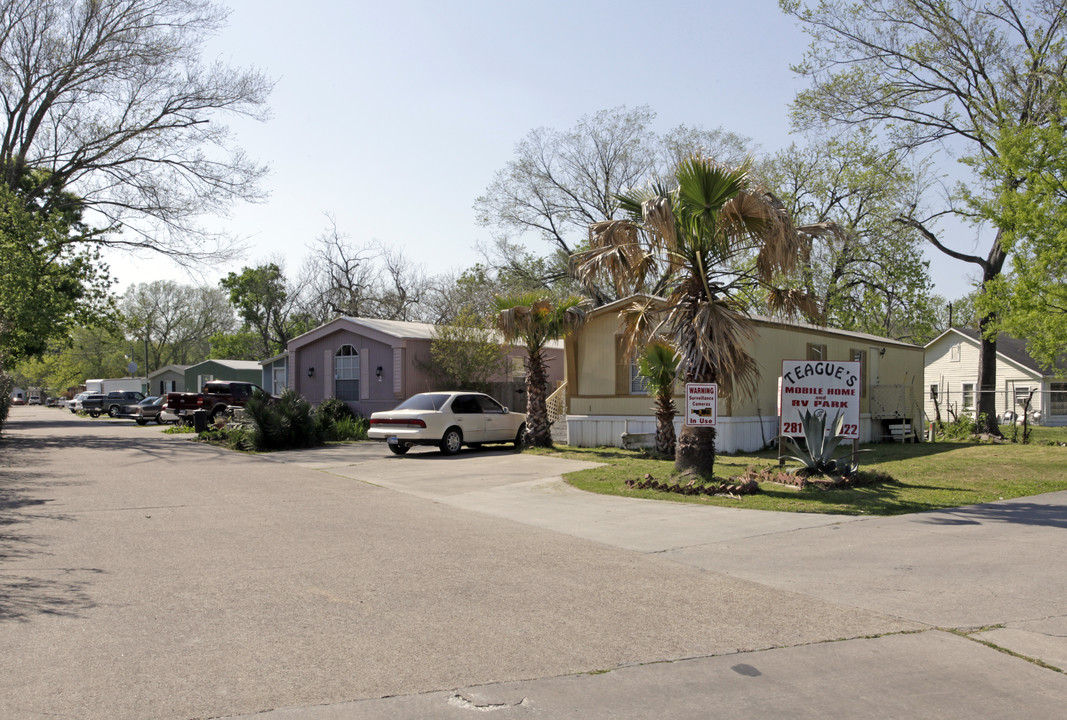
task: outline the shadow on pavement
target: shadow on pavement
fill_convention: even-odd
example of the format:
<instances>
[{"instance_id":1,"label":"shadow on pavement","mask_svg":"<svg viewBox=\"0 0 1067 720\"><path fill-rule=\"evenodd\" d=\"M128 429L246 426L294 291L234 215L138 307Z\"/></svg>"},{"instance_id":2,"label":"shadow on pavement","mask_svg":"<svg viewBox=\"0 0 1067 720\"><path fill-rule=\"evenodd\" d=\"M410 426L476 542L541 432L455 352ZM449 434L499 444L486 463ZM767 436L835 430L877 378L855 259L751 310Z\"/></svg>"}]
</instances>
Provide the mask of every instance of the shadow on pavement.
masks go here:
<instances>
[{"instance_id":1,"label":"shadow on pavement","mask_svg":"<svg viewBox=\"0 0 1067 720\"><path fill-rule=\"evenodd\" d=\"M59 473L40 470L41 456L55 446L83 442L87 445L98 444L102 447L114 447L114 440L107 444L100 438L55 438L5 433L0 446L0 622L27 622L42 616L80 617L82 612L95 606L88 591L93 577L104 571L93 568L49 568L46 560L50 555L47 537L34 531L33 523L72 522L75 518L67 514L49 511L55 489L83 484L88 481L78 479L75 468ZM21 572L10 564L33 558L45 559L41 567L34 567L31 574ZM44 428L47 423L33 423Z\"/></svg>"},{"instance_id":2,"label":"shadow on pavement","mask_svg":"<svg viewBox=\"0 0 1067 720\"><path fill-rule=\"evenodd\" d=\"M917 518L921 522L939 525L976 525L985 522L1000 522L1067 529L1067 506L1023 501L1019 502L994 503L943 510L937 513Z\"/></svg>"}]
</instances>

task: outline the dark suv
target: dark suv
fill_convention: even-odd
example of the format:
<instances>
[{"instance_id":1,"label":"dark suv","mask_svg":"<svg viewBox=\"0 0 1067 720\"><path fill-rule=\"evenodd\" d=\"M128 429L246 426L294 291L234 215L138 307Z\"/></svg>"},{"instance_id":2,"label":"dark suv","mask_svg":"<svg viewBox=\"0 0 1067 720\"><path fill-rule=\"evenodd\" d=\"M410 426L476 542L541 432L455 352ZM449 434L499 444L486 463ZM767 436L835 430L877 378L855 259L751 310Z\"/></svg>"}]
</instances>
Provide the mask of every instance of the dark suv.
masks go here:
<instances>
[{"instance_id":1,"label":"dark suv","mask_svg":"<svg viewBox=\"0 0 1067 720\"><path fill-rule=\"evenodd\" d=\"M123 411L124 406L136 404L146 397L141 393L134 391L113 391L103 395L90 395L82 401L82 409L88 412L93 417L98 417L102 412L106 412L111 417L118 417Z\"/></svg>"}]
</instances>

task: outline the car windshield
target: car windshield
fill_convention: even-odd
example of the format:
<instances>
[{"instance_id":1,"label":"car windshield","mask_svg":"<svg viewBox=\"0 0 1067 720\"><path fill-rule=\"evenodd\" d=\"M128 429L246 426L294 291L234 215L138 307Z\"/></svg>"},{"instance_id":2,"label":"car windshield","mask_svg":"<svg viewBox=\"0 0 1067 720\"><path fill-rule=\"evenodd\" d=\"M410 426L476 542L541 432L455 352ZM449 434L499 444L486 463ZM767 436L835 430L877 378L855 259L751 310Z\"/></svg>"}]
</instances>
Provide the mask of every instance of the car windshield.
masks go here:
<instances>
[{"instance_id":1,"label":"car windshield","mask_svg":"<svg viewBox=\"0 0 1067 720\"><path fill-rule=\"evenodd\" d=\"M409 398L396 407L395 410L420 410L439 411L451 396L445 393L427 393L413 396Z\"/></svg>"},{"instance_id":2,"label":"car windshield","mask_svg":"<svg viewBox=\"0 0 1067 720\"><path fill-rule=\"evenodd\" d=\"M146 406L152 405L156 403L159 398L155 397L146 397L138 403L139 405Z\"/></svg>"}]
</instances>

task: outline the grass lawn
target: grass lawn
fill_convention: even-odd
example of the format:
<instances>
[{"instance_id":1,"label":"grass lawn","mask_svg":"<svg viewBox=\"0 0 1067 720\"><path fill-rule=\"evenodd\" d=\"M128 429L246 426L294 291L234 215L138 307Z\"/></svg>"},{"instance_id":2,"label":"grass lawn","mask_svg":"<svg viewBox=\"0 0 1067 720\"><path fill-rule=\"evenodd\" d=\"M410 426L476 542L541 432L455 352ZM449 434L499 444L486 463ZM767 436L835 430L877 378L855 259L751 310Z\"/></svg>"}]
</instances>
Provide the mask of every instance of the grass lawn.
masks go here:
<instances>
[{"instance_id":1,"label":"grass lawn","mask_svg":"<svg viewBox=\"0 0 1067 720\"><path fill-rule=\"evenodd\" d=\"M615 495L766 510L842 514L894 515L981 503L1067 489L1067 447L1048 443L1067 442L1067 428L1035 428L1030 444L998 444L961 441L898 444L892 443L865 445L859 457L860 468L887 472L896 481L842 490L800 489L762 482L759 493L738 498L683 495L651 490L629 490L624 483L629 479L641 479L647 472L662 482L671 479L674 461L654 459L643 453L613 448L586 448L558 447L553 454L605 464L601 467L566 474L565 481L582 490ZM742 455L720 455L716 460L716 475L724 479L741 474L749 465L768 466L777 464L776 454L772 451ZM1011 427L1003 428L1006 437L1010 437Z\"/></svg>"}]
</instances>

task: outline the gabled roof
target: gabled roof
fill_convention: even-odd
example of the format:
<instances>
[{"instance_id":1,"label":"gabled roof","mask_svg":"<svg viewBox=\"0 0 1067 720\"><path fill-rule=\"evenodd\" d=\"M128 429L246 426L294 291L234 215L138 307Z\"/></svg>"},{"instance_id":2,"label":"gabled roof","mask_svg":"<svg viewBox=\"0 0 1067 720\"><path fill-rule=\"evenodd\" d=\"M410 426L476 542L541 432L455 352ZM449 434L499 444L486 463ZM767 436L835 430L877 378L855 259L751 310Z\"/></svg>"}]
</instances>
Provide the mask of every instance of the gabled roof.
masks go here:
<instances>
[{"instance_id":1,"label":"gabled roof","mask_svg":"<svg viewBox=\"0 0 1067 720\"><path fill-rule=\"evenodd\" d=\"M149 379L167 372L173 372L181 375L190 366L186 365L168 364L157 369L148 374Z\"/></svg>"},{"instance_id":2,"label":"gabled roof","mask_svg":"<svg viewBox=\"0 0 1067 720\"><path fill-rule=\"evenodd\" d=\"M268 359L258 361L259 366L265 366L273 363L279 360L286 359L289 354L287 350Z\"/></svg>"},{"instance_id":3,"label":"gabled roof","mask_svg":"<svg viewBox=\"0 0 1067 720\"><path fill-rule=\"evenodd\" d=\"M437 326L427 323L342 316L290 340L290 347L295 349L343 328L397 347L403 340L432 340ZM551 341L545 345L551 348L561 349L564 345L557 341Z\"/></svg>"},{"instance_id":4,"label":"gabled roof","mask_svg":"<svg viewBox=\"0 0 1067 720\"><path fill-rule=\"evenodd\" d=\"M1054 376L1058 370L1060 373L1067 372L1067 356L1061 356L1054 365L1051 371L1046 370L1028 353L1026 341L1014 337L1000 332L997 338L997 355L1003 359L1041 376ZM954 327L947 330L924 346L929 348L943 339L946 335L953 334L966 338L974 346L980 346L981 336L978 330L970 328L960 328Z\"/></svg>"},{"instance_id":5,"label":"gabled roof","mask_svg":"<svg viewBox=\"0 0 1067 720\"><path fill-rule=\"evenodd\" d=\"M871 334L820 326L799 320L776 318L751 313L750 318L756 325L769 325L806 330L852 338L878 344L917 348L921 347L914 344ZM635 303L647 303L653 305L661 305L666 302L664 298L643 294L636 294L598 307L587 312L587 316L597 315L613 312L617 312Z\"/></svg>"},{"instance_id":6,"label":"gabled roof","mask_svg":"<svg viewBox=\"0 0 1067 720\"><path fill-rule=\"evenodd\" d=\"M234 360L226 359L208 359L187 367L186 369L198 367L207 363L213 363L235 370L250 370L259 371L261 368L259 361Z\"/></svg>"}]
</instances>

